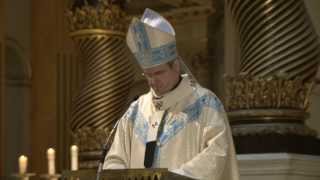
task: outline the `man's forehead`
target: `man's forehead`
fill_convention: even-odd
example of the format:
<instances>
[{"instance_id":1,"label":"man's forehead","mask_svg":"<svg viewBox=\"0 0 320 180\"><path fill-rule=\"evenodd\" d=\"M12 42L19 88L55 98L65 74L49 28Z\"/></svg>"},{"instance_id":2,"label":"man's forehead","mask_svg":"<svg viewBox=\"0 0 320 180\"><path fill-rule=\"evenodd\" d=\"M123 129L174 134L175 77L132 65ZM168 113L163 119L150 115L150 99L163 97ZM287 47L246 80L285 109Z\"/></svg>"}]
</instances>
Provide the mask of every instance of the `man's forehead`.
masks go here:
<instances>
[{"instance_id":1,"label":"man's forehead","mask_svg":"<svg viewBox=\"0 0 320 180\"><path fill-rule=\"evenodd\" d=\"M166 63L167 64L162 64L154 67L148 68L143 70L144 73L151 73L165 70L169 69L169 65Z\"/></svg>"}]
</instances>

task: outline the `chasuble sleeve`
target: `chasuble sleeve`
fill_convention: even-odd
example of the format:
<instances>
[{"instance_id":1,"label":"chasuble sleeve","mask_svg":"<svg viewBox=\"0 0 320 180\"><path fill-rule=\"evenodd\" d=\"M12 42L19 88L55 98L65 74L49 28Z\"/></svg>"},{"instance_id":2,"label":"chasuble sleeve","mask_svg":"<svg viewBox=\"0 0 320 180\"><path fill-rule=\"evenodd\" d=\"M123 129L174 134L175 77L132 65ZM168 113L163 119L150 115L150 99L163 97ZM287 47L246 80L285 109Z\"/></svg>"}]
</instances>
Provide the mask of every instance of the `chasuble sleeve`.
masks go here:
<instances>
[{"instance_id":1,"label":"chasuble sleeve","mask_svg":"<svg viewBox=\"0 0 320 180\"><path fill-rule=\"evenodd\" d=\"M212 109L211 108L207 108L204 113L203 116L205 124L202 133L201 152L189 161L180 166L180 169L187 175L201 179L213 179L220 180L224 170L228 154L228 150L230 141L227 131L229 130L227 123L226 115L224 111L220 112Z\"/></svg>"},{"instance_id":2,"label":"chasuble sleeve","mask_svg":"<svg viewBox=\"0 0 320 180\"><path fill-rule=\"evenodd\" d=\"M120 120L111 148L109 150L104 163L103 169L122 169L129 168L130 156L130 128L130 123L128 119L128 111Z\"/></svg>"}]
</instances>

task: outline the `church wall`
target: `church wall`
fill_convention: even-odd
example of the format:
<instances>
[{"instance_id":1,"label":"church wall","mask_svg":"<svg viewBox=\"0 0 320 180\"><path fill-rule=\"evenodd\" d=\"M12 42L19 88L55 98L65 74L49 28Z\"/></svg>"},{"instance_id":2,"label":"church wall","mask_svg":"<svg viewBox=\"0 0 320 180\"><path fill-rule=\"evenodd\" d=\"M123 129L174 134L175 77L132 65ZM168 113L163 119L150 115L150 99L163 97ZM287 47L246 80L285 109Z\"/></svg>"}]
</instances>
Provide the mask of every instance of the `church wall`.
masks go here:
<instances>
[{"instance_id":1,"label":"church wall","mask_svg":"<svg viewBox=\"0 0 320 180\"><path fill-rule=\"evenodd\" d=\"M199 17L199 19L189 19L185 21L180 21L174 22L174 26L176 33L177 41L177 45L179 52L183 59L186 64L200 83L207 88L211 88L210 80L208 79L209 73L209 69L204 65L208 63L209 59L207 59L208 49L207 42L208 44L207 34L208 36L207 27L208 29L207 19L204 17Z\"/></svg>"},{"instance_id":2,"label":"church wall","mask_svg":"<svg viewBox=\"0 0 320 180\"><path fill-rule=\"evenodd\" d=\"M68 35L68 30L65 15L65 11L69 2L68 0L58 0L52 1L32 0L32 20L31 24L32 28L32 67L33 71L32 88L32 114L31 153L32 151L31 163L32 171L37 172L47 172L47 164L46 153L47 149L51 147L56 150L56 164L58 172L69 167L68 158L70 140L70 133L68 125L69 123L71 98L74 94L74 87L78 86L79 78L78 73L79 65L75 51L74 45Z\"/></svg>"},{"instance_id":3,"label":"church wall","mask_svg":"<svg viewBox=\"0 0 320 180\"><path fill-rule=\"evenodd\" d=\"M225 29L224 24L224 0L215 0L214 3L215 13L209 16L208 23L208 56L210 61L209 65L210 69L210 74L209 78L211 83L211 89L223 102L224 98L224 79L226 62L224 60L225 56L224 51L224 33Z\"/></svg>"},{"instance_id":4,"label":"church wall","mask_svg":"<svg viewBox=\"0 0 320 180\"><path fill-rule=\"evenodd\" d=\"M307 124L318 132L318 137L320 137L320 110L319 112L320 106L320 84L317 84L315 89L314 90L311 94L311 101L310 110L311 118L307 120ZM319 22L320 16L320 10L319 12L320 5L320 1L316 0L304 0L305 4L311 18L313 24L318 35L319 39L319 44L320 42L320 20ZM318 77L320 80L320 71L319 73L320 68L319 68L318 73ZM320 56L319 59L320 61Z\"/></svg>"},{"instance_id":5,"label":"church wall","mask_svg":"<svg viewBox=\"0 0 320 180\"><path fill-rule=\"evenodd\" d=\"M29 129L30 113L30 82L29 82L31 74L30 65L30 47L31 49L30 35L31 31L30 26L30 2L29 0L21 2L18 0L5 0L5 18L6 26L4 30L5 42L5 64L6 68L5 87L5 99L4 97L5 114L4 118L5 124L4 136L6 140L4 145L5 159L4 174L8 175L13 172L17 172L18 169L17 164L17 158L22 154L29 155L30 153Z\"/></svg>"},{"instance_id":6,"label":"church wall","mask_svg":"<svg viewBox=\"0 0 320 180\"><path fill-rule=\"evenodd\" d=\"M0 147L4 147L5 140L4 133L5 126L4 119L4 73L4 31L5 27L4 20L4 0L0 0ZM4 160L5 156L4 152L5 153L3 148L0 148L0 179L4 174L4 167L5 163Z\"/></svg>"},{"instance_id":7,"label":"church wall","mask_svg":"<svg viewBox=\"0 0 320 180\"><path fill-rule=\"evenodd\" d=\"M232 18L231 12L230 12L228 7L225 6L224 9L224 65L225 63L224 69L227 75L231 75L232 76L236 75L239 71L239 62L235 60L240 58L239 49L239 41L237 38L235 27Z\"/></svg>"},{"instance_id":8,"label":"church wall","mask_svg":"<svg viewBox=\"0 0 320 180\"><path fill-rule=\"evenodd\" d=\"M53 147L57 143L56 138L56 112L55 99L56 95L55 91L56 89L55 85L56 81L55 77L55 62L54 60L56 48L56 38L55 29L56 25L55 8L56 1L42 1L32 0L32 35L31 33L32 40L32 58L31 62L33 71L32 86L32 102L31 135L32 139L31 144L31 171L41 173L46 172L46 158L45 154L48 147Z\"/></svg>"},{"instance_id":9,"label":"church wall","mask_svg":"<svg viewBox=\"0 0 320 180\"><path fill-rule=\"evenodd\" d=\"M50 147L57 149L56 150L57 169L60 167L60 158L62 153L59 148L59 128L60 126L57 115L57 73L58 59L63 48L62 44L63 41L62 20L64 13L64 5L62 0L52 1L32 0L32 20L31 24L32 28L32 51L32 67L33 71L32 88L32 110L31 135L32 139L31 144L31 171L41 173L47 172L46 160L46 150Z\"/></svg>"}]
</instances>

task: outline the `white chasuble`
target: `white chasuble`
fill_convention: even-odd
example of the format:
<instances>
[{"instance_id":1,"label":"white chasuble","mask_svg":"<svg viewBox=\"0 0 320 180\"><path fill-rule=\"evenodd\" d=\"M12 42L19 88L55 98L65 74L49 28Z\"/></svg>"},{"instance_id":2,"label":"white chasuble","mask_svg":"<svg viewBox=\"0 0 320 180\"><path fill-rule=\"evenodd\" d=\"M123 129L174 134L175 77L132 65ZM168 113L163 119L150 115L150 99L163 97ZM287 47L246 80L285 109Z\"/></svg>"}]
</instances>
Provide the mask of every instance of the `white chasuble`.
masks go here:
<instances>
[{"instance_id":1,"label":"white chasuble","mask_svg":"<svg viewBox=\"0 0 320 180\"><path fill-rule=\"evenodd\" d=\"M239 178L237 163L230 129L225 111L221 102L212 92L202 87L198 84L194 85L187 76L184 75L179 85L173 90L161 97L155 97L152 90L131 104L127 111L120 120L113 143L105 159L104 165L104 169L141 168L145 168L144 163L146 143L155 139L157 143L154 155L153 168L167 168L177 173L199 179L212 180L238 180ZM163 127L160 126L163 120Z\"/></svg>"}]
</instances>

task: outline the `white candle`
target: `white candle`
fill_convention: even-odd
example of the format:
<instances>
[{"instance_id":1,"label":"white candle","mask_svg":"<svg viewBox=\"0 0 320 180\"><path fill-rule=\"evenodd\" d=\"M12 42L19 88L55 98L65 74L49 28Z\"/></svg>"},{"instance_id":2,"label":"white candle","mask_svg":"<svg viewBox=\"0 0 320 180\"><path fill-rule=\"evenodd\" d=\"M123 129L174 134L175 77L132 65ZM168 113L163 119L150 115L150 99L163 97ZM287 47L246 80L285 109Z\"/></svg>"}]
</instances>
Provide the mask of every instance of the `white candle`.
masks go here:
<instances>
[{"instance_id":1,"label":"white candle","mask_svg":"<svg viewBox=\"0 0 320 180\"><path fill-rule=\"evenodd\" d=\"M20 156L18 162L19 160L19 173L21 174L25 174L27 171L28 158L26 156L22 155Z\"/></svg>"},{"instance_id":2,"label":"white candle","mask_svg":"<svg viewBox=\"0 0 320 180\"><path fill-rule=\"evenodd\" d=\"M48 167L48 174L51 175L55 174L55 150L53 148L49 148L47 151Z\"/></svg>"},{"instance_id":3,"label":"white candle","mask_svg":"<svg viewBox=\"0 0 320 180\"><path fill-rule=\"evenodd\" d=\"M70 149L71 159L71 170L76 171L74 170L78 170L78 147L76 145L72 145Z\"/></svg>"}]
</instances>

